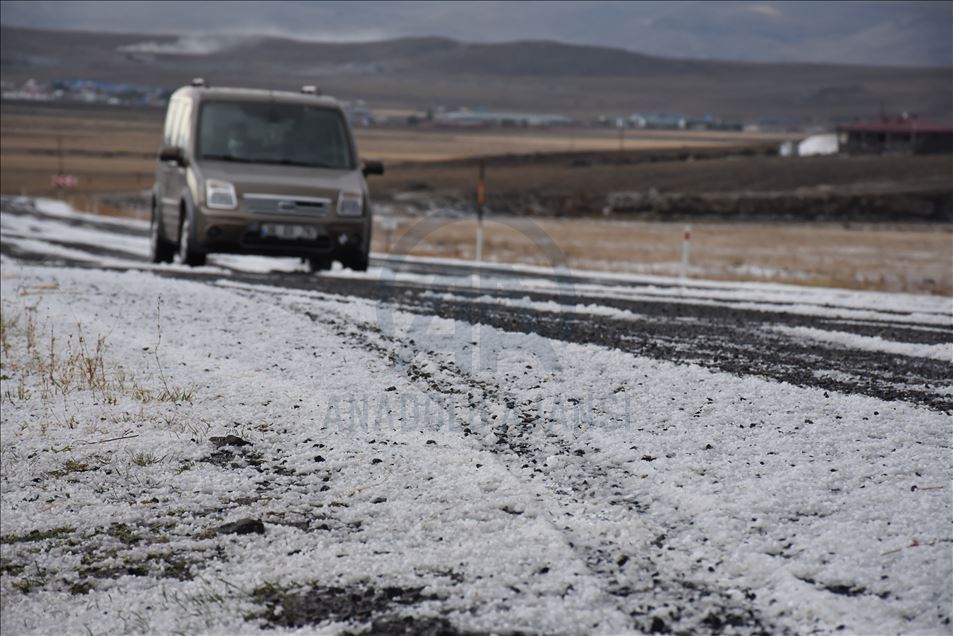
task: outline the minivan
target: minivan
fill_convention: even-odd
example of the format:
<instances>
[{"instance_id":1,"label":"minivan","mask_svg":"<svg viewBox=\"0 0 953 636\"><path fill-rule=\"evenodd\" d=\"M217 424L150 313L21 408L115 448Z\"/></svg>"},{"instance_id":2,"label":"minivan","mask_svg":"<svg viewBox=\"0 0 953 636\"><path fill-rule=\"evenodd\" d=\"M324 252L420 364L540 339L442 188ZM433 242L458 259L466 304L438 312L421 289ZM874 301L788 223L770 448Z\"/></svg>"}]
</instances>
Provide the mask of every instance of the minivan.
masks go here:
<instances>
[{"instance_id":1,"label":"minivan","mask_svg":"<svg viewBox=\"0 0 953 636\"><path fill-rule=\"evenodd\" d=\"M201 79L172 93L166 115L151 204L150 251L153 263L172 262L177 255L182 264L202 266L210 252L300 257L308 262L311 271L330 269L334 260L356 271L367 270L372 227L371 204L365 176L384 173L381 162L360 162L346 115L335 99L320 95L314 87L303 87L300 92L208 87Z\"/></svg>"}]
</instances>

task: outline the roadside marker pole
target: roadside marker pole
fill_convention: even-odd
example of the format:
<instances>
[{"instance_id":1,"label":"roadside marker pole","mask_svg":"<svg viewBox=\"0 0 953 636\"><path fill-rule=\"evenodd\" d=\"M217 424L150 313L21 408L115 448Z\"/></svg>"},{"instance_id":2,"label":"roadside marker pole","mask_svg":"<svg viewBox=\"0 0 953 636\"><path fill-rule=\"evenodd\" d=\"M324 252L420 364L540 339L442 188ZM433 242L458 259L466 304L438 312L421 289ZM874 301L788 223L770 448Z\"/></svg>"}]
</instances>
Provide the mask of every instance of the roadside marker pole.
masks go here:
<instances>
[{"instance_id":1,"label":"roadside marker pole","mask_svg":"<svg viewBox=\"0 0 953 636\"><path fill-rule=\"evenodd\" d=\"M482 218L480 218L477 225L476 234L475 261L479 263L482 261L482 251L483 233L483 229Z\"/></svg>"},{"instance_id":2,"label":"roadside marker pole","mask_svg":"<svg viewBox=\"0 0 953 636\"><path fill-rule=\"evenodd\" d=\"M381 224L382 228L385 232L386 248L386 252L390 254L392 247L392 236L394 231L398 229L399 225L399 220L395 217L389 216L381 217Z\"/></svg>"},{"instance_id":3,"label":"roadside marker pole","mask_svg":"<svg viewBox=\"0 0 953 636\"><path fill-rule=\"evenodd\" d=\"M682 250L681 266L680 275L683 280L687 277L688 273L691 237L691 225L686 225L684 228Z\"/></svg>"},{"instance_id":4,"label":"roadside marker pole","mask_svg":"<svg viewBox=\"0 0 953 636\"><path fill-rule=\"evenodd\" d=\"M475 262L482 262L483 224L484 207L486 200L485 169L485 162L481 160L479 170L479 177L477 187L477 226L476 231Z\"/></svg>"}]
</instances>

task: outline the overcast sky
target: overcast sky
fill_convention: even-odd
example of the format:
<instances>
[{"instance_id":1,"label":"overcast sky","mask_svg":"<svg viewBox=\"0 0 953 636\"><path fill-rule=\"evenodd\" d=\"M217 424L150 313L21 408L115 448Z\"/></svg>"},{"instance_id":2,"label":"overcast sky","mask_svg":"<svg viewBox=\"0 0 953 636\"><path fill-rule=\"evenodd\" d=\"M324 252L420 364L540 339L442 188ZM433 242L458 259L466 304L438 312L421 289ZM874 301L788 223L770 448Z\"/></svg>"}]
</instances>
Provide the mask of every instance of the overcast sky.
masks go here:
<instances>
[{"instance_id":1,"label":"overcast sky","mask_svg":"<svg viewBox=\"0 0 953 636\"><path fill-rule=\"evenodd\" d=\"M415 35L439 35L472 42L542 39L619 47L660 56L757 61L790 61L943 66L953 65L953 2L652 2L394 2L128 2L98 1L53 2L35 1L0 1L0 20L4 25L56 29L144 33L240 33L277 35L316 40L368 40Z\"/></svg>"}]
</instances>

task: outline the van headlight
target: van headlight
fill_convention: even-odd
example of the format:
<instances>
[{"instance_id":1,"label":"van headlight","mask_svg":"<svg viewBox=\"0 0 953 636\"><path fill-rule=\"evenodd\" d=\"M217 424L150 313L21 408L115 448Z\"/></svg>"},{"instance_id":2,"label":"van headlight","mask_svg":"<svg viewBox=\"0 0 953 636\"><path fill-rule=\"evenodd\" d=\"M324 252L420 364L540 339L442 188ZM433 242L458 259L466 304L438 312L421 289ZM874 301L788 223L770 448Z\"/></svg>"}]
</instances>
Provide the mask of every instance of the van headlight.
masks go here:
<instances>
[{"instance_id":1,"label":"van headlight","mask_svg":"<svg viewBox=\"0 0 953 636\"><path fill-rule=\"evenodd\" d=\"M359 192L346 192L342 191L339 195L337 206L337 216L358 217L363 215L363 194Z\"/></svg>"},{"instance_id":2,"label":"van headlight","mask_svg":"<svg viewBox=\"0 0 953 636\"><path fill-rule=\"evenodd\" d=\"M210 179L206 181L206 204L209 208L216 209L231 210L237 208L237 199L234 185L228 182L219 180Z\"/></svg>"}]
</instances>

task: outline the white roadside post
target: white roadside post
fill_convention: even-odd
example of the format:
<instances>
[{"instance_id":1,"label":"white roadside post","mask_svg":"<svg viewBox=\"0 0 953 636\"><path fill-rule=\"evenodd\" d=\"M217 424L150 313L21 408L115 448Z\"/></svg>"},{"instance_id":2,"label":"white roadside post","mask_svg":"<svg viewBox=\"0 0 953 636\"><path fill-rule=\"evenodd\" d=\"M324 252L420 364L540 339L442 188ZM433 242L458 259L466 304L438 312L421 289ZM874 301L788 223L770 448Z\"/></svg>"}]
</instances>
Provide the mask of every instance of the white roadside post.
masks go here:
<instances>
[{"instance_id":1,"label":"white roadside post","mask_svg":"<svg viewBox=\"0 0 953 636\"><path fill-rule=\"evenodd\" d=\"M388 254L391 252L393 232L398 229L399 223L398 218L391 216L382 216L380 219L381 226L385 233L386 246L385 250Z\"/></svg>"},{"instance_id":2,"label":"white roadside post","mask_svg":"<svg viewBox=\"0 0 953 636\"><path fill-rule=\"evenodd\" d=\"M476 230L475 259L476 262L478 263L482 261L482 251L483 233L483 229L482 218L479 218Z\"/></svg>"},{"instance_id":3,"label":"white roadside post","mask_svg":"<svg viewBox=\"0 0 953 636\"><path fill-rule=\"evenodd\" d=\"M686 225L684 228L683 237L682 252L680 274L681 279L683 280L687 278L688 272L690 253L691 235L691 225Z\"/></svg>"},{"instance_id":4,"label":"white roadside post","mask_svg":"<svg viewBox=\"0 0 953 636\"><path fill-rule=\"evenodd\" d=\"M485 170L485 162L480 161L479 176L477 187L477 199L476 203L477 219L475 252L475 261L478 263L482 261L483 225L483 219L484 207L486 199Z\"/></svg>"}]
</instances>

